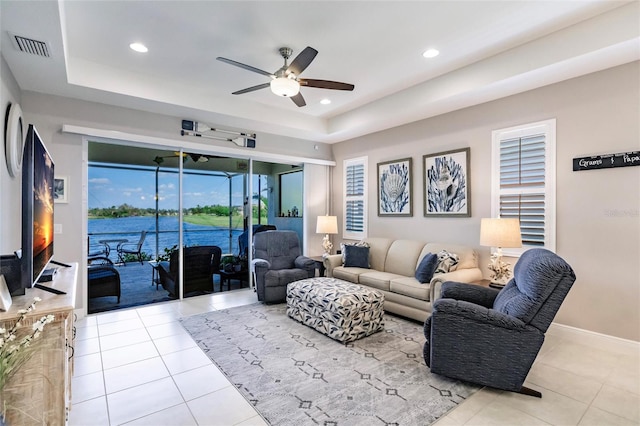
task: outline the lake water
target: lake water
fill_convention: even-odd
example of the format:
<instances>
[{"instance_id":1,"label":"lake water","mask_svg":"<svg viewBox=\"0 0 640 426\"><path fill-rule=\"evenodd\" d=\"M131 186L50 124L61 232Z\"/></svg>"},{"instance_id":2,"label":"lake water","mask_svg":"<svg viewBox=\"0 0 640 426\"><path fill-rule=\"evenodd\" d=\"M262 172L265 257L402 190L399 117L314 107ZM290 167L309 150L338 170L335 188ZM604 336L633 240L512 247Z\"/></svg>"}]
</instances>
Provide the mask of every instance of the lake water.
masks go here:
<instances>
[{"instance_id":1,"label":"lake water","mask_svg":"<svg viewBox=\"0 0 640 426\"><path fill-rule=\"evenodd\" d=\"M164 249L178 245L178 239L179 221L177 216L163 216L159 217L158 235L156 232L155 217L151 216L93 219L88 219L89 247L90 252L100 249L99 240L116 239L126 239L130 242L135 243L139 240L141 231L146 230L147 234L141 251L148 253L151 257L155 259L156 247L156 235L158 242L158 251L160 255L165 253ZM243 230L235 229L231 230L231 239L228 228L192 224L184 222L183 243L187 246L215 245L220 247L223 253L238 253L238 237ZM117 243L110 243L113 250ZM114 250L111 255L112 259L116 255Z\"/></svg>"}]
</instances>

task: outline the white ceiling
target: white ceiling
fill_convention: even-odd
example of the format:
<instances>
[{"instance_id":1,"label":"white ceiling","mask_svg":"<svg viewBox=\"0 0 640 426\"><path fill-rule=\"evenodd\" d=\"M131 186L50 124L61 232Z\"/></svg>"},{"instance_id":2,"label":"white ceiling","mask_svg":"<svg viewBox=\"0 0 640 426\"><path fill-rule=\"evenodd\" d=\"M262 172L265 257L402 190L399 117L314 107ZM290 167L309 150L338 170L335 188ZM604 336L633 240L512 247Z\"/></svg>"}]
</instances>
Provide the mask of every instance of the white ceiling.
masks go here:
<instances>
[{"instance_id":1,"label":"white ceiling","mask_svg":"<svg viewBox=\"0 0 640 426\"><path fill-rule=\"evenodd\" d=\"M640 55L639 2L633 1L328 1L19 1L0 1L2 53L22 90L41 92L172 115L216 126L271 133L330 143L348 139L639 59ZM236 96L230 92L267 82L269 78L214 60L220 55L273 73L283 64L277 48L290 46L296 55L308 45L320 52L301 77L341 81L356 85L353 93L302 87L307 106L298 109L290 100L275 96L267 89ZM10 33L44 41L50 46L51 59L19 52L11 43ZM139 55L127 47L134 40L148 45L149 53ZM433 46L442 52L436 59L424 59L421 52ZM333 101L328 107L319 103L323 97Z\"/></svg>"}]
</instances>

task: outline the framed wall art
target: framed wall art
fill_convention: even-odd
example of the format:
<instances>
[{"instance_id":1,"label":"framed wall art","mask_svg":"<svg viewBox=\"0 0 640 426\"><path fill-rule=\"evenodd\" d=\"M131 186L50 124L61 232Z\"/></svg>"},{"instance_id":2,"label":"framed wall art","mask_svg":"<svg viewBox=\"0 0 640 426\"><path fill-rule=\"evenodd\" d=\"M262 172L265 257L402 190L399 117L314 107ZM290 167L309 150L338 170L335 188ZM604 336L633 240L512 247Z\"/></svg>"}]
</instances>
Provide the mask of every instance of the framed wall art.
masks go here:
<instances>
[{"instance_id":1,"label":"framed wall art","mask_svg":"<svg viewBox=\"0 0 640 426\"><path fill-rule=\"evenodd\" d=\"M470 176L469 170L470 158L470 148L462 149L424 155L423 159L424 175L424 217L430 217L471 217Z\"/></svg>"},{"instance_id":2,"label":"framed wall art","mask_svg":"<svg viewBox=\"0 0 640 426\"><path fill-rule=\"evenodd\" d=\"M69 192L68 183L68 177L65 176L61 177L54 177L54 203L68 203L68 190Z\"/></svg>"},{"instance_id":3,"label":"framed wall art","mask_svg":"<svg viewBox=\"0 0 640 426\"><path fill-rule=\"evenodd\" d=\"M412 216L412 158L406 158L397 160L380 163L377 164L378 192L378 216Z\"/></svg>"}]
</instances>

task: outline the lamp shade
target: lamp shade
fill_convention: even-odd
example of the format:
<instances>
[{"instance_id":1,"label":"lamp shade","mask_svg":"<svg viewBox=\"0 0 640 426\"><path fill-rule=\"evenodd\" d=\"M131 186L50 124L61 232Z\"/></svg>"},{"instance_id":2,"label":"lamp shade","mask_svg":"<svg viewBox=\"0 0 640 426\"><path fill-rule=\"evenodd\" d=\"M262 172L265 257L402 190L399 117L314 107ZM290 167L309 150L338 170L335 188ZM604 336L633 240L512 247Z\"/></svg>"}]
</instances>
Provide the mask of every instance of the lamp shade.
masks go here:
<instances>
[{"instance_id":1,"label":"lamp shade","mask_svg":"<svg viewBox=\"0 0 640 426\"><path fill-rule=\"evenodd\" d=\"M274 78L270 83L270 87L272 92L277 95L286 97L290 97L294 96L298 94L300 89L300 84L296 80L284 77Z\"/></svg>"},{"instance_id":2,"label":"lamp shade","mask_svg":"<svg viewBox=\"0 0 640 426\"><path fill-rule=\"evenodd\" d=\"M484 246L507 248L513 248L522 247L520 224L518 219L497 218L482 218L481 221L480 240L480 244Z\"/></svg>"},{"instance_id":3,"label":"lamp shade","mask_svg":"<svg viewBox=\"0 0 640 426\"><path fill-rule=\"evenodd\" d=\"M325 234L338 234L337 220L337 216L330 216L318 216L317 221L316 233Z\"/></svg>"}]
</instances>

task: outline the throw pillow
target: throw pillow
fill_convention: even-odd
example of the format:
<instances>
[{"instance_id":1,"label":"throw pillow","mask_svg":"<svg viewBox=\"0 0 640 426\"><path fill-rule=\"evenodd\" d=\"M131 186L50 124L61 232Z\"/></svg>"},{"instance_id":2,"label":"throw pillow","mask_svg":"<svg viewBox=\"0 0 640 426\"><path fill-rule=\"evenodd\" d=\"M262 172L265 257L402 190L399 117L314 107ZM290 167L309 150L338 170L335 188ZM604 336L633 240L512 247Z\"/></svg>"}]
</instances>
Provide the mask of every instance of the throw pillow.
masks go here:
<instances>
[{"instance_id":1,"label":"throw pillow","mask_svg":"<svg viewBox=\"0 0 640 426\"><path fill-rule=\"evenodd\" d=\"M431 253L426 254L419 264L415 272L415 278L421 283L430 283L431 279L432 279L438 264L438 255Z\"/></svg>"},{"instance_id":2,"label":"throw pillow","mask_svg":"<svg viewBox=\"0 0 640 426\"><path fill-rule=\"evenodd\" d=\"M455 271L459 262L459 257L456 253L451 253L445 250L441 250L437 255L438 259L438 266L436 267L435 274L447 273L448 272Z\"/></svg>"},{"instance_id":3,"label":"throw pillow","mask_svg":"<svg viewBox=\"0 0 640 426\"><path fill-rule=\"evenodd\" d=\"M352 245L346 245L344 248L345 259L344 266L347 267L352 267L369 268L369 247L363 247Z\"/></svg>"},{"instance_id":4,"label":"throw pillow","mask_svg":"<svg viewBox=\"0 0 640 426\"><path fill-rule=\"evenodd\" d=\"M370 247L368 243L364 241L356 241L358 242L348 243L341 243L340 246L341 251L342 255L342 262L344 265L345 261L345 247L349 245L351 246L364 247Z\"/></svg>"}]
</instances>

